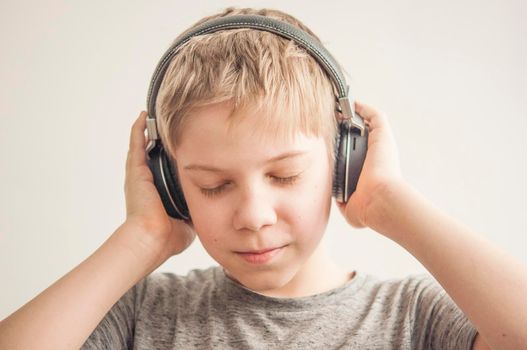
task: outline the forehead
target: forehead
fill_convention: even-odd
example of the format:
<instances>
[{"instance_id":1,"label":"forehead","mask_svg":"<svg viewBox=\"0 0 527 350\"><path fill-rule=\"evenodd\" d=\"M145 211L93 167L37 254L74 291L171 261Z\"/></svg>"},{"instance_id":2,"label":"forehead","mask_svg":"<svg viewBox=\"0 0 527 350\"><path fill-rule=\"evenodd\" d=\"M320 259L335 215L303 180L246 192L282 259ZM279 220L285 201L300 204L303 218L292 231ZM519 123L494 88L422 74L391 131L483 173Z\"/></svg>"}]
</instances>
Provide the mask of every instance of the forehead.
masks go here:
<instances>
[{"instance_id":1,"label":"forehead","mask_svg":"<svg viewBox=\"0 0 527 350\"><path fill-rule=\"evenodd\" d=\"M308 153L315 152L321 148L325 150L324 141L319 137L309 136L300 131L293 132L281 131L274 132L261 121L262 116L257 113L251 113L234 115L232 106L226 102L196 109L189 117L182 130L176 151L176 159L194 161L198 158L204 162L219 162L220 157L223 163L228 158L234 162L260 162L288 152L302 151Z\"/></svg>"},{"instance_id":2,"label":"forehead","mask_svg":"<svg viewBox=\"0 0 527 350\"><path fill-rule=\"evenodd\" d=\"M268 147L275 145L285 146L305 143L307 138L316 138L316 135L308 135L299 121L294 116L279 115L276 111L269 109L254 110L256 109L234 110L231 102L227 101L202 107L195 108L187 117L181 129L177 144L190 143L198 143L207 139L214 140L219 144L241 144L245 142L256 143Z\"/></svg>"}]
</instances>

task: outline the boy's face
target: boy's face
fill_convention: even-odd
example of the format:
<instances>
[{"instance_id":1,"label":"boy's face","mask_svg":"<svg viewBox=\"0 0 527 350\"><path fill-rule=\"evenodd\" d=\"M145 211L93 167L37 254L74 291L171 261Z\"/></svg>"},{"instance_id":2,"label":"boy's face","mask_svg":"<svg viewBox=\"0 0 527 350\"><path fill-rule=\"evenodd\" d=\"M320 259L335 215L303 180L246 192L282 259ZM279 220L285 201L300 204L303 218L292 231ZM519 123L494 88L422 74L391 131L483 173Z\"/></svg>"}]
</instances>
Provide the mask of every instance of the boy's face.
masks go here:
<instances>
[{"instance_id":1,"label":"boy's face","mask_svg":"<svg viewBox=\"0 0 527 350\"><path fill-rule=\"evenodd\" d=\"M190 116L175 154L180 181L198 237L210 256L223 266L227 273L248 288L257 291L272 291L284 286L296 276L308 274L306 262L317 246L326 228L331 206L332 167L328 159L326 144L322 138L307 137L300 132L292 143L271 136L267 138L254 138L251 134L254 130L254 119L259 115L250 115L232 129L227 131L227 117L231 111L231 105L226 102L200 108ZM281 248L272 252L270 260L261 255L250 257L242 252L262 250L270 248ZM302 152L286 158L270 161L268 160L292 152ZM207 168L220 168L216 172Z\"/></svg>"}]
</instances>

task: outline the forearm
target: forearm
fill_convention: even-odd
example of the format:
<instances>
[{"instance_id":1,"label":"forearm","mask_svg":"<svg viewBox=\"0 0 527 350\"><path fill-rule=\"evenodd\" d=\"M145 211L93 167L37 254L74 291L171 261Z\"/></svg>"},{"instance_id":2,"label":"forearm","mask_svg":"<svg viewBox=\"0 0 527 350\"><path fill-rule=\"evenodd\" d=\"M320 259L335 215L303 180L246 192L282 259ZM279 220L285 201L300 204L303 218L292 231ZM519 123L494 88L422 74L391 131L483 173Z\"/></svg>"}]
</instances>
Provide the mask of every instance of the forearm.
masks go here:
<instances>
[{"instance_id":1,"label":"forearm","mask_svg":"<svg viewBox=\"0 0 527 350\"><path fill-rule=\"evenodd\" d=\"M485 340L492 348L507 349L517 349L527 344L527 299L524 295L527 291L527 268L484 239L436 208L418 192L407 184L387 187L372 202L366 216L367 225L395 241L417 258L438 281L476 327Z\"/></svg>"},{"instance_id":2,"label":"forearm","mask_svg":"<svg viewBox=\"0 0 527 350\"><path fill-rule=\"evenodd\" d=\"M17 311L0 323L0 349L78 349L113 305L121 296L144 276L151 272L158 264L156 257L150 257L130 245L129 238L135 235L135 228L124 224L96 251L84 261Z\"/></svg>"}]
</instances>

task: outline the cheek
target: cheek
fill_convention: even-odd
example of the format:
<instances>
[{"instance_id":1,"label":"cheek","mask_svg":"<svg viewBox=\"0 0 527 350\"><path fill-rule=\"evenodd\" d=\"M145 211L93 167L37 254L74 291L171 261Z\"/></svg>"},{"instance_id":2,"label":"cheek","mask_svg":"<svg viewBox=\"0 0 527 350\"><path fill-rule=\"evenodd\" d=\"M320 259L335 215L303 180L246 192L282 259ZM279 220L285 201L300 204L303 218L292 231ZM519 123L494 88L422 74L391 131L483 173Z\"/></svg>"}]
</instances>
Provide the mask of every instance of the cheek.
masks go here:
<instances>
[{"instance_id":1,"label":"cheek","mask_svg":"<svg viewBox=\"0 0 527 350\"><path fill-rule=\"evenodd\" d=\"M191 210L191 214L196 232L203 244L221 245L223 238L220 236L227 231L225 230L228 220L228 216L224 209L217 205L211 205L204 202L196 203L196 207L189 203L189 210Z\"/></svg>"},{"instance_id":2,"label":"cheek","mask_svg":"<svg viewBox=\"0 0 527 350\"><path fill-rule=\"evenodd\" d=\"M189 187L192 185L182 180L181 185L185 195L185 199L188 207L197 236L205 247L209 246L213 248L213 247L221 245L222 241L221 235L225 230L226 225L229 219L224 205L217 201L212 201L208 199L196 189Z\"/></svg>"},{"instance_id":3,"label":"cheek","mask_svg":"<svg viewBox=\"0 0 527 350\"><path fill-rule=\"evenodd\" d=\"M221 265L224 260L226 251L230 249L226 243L230 242L233 237L228 237L230 231L227 228L227 216L222 211L222 209L215 206L207 205L202 202L196 202L198 208L191 207L193 204L189 204L194 225L194 229L198 238L208 255L218 262Z\"/></svg>"},{"instance_id":4,"label":"cheek","mask_svg":"<svg viewBox=\"0 0 527 350\"><path fill-rule=\"evenodd\" d=\"M290 221L294 227L295 234L299 240L317 242L320 238L325 230L329 217L331 205L331 179L321 175L313 179L308 185L297 192L297 195L290 199L285 210L288 214Z\"/></svg>"}]
</instances>

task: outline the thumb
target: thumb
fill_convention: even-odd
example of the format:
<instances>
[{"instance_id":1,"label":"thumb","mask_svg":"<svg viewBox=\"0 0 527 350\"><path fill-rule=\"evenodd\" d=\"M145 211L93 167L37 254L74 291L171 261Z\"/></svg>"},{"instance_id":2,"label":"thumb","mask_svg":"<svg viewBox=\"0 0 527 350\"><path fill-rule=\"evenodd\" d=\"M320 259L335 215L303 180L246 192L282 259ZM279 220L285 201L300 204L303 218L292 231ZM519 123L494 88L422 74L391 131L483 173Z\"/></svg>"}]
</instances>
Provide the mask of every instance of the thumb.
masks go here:
<instances>
[{"instance_id":1,"label":"thumb","mask_svg":"<svg viewBox=\"0 0 527 350\"><path fill-rule=\"evenodd\" d=\"M353 204L354 200L353 196L351 196L347 203L343 203L336 201L337 206L339 210L346 220L348 224L355 228L362 228L366 227L361 221L357 214L353 211L357 206Z\"/></svg>"}]
</instances>

